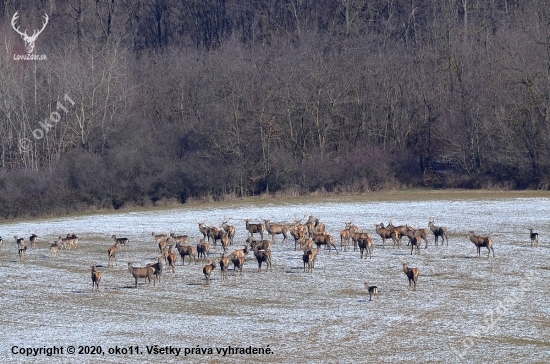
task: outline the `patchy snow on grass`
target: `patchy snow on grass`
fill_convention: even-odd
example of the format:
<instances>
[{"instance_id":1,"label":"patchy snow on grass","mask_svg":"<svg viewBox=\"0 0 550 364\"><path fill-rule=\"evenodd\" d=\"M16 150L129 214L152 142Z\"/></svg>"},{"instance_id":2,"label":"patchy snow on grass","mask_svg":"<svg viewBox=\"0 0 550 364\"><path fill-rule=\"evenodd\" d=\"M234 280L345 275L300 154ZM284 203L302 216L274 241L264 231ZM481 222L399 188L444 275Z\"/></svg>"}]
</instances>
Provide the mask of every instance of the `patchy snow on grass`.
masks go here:
<instances>
[{"instance_id":1,"label":"patchy snow on grass","mask_svg":"<svg viewBox=\"0 0 550 364\"><path fill-rule=\"evenodd\" d=\"M550 358L549 254L550 198L494 198L480 196L476 199L452 199L372 201L358 197L357 201L329 199L297 204L274 200L270 203L195 206L175 209L103 214L1 224L0 233L4 240L0 255L1 318L3 326L0 346L10 361L59 363L74 362L178 362L182 359L170 354L148 354L146 346L175 346L193 362L215 362L223 358L216 350L230 347L270 348L271 354L226 354L224 362L364 362L368 361L396 363L414 361L430 363L545 362ZM312 273L303 273L302 251L295 251L292 236L283 245L281 236L274 237L272 271L259 270L252 251L247 257L242 275L230 268L228 280L222 280L218 265L208 283L201 272L206 261L178 263L175 274L165 272L155 286L140 279L137 290L127 268L130 260L137 267L155 261L159 253L151 233L186 233L194 246L199 240L198 222L217 227L226 219L238 229L232 251L243 247L247 235L244 220L281 222L304 221L310 214L320 219L337 242L338 254L321 249ZM412 256L405 237L401 249L393 248L389 239L384 247L374 228L379 222L427 228L429 219L449 228L449 245L435 245L431 234L427 250L422 243L420 254ZM359 259L359 251L341 251L339 233L349 221L372 235L375 245L372 258ZM101 346L102 354L69 354L29 357L11 350L72 346ZM494 238L496 258L487 258L487 249L482 248L481 259L467 236L469 231ZM57 259L50 257L49 246L55 239L76 232L80 240L77 250L59 250ZM107 269L107 252L113 234L130 239L130 249L118 251L116 265ZM37 247L28 249L25 261L19 261L13 236L26 237L35 232L41 241ZM410 290L401 263L421 269L417 291ZM95 263L103 274L99 293L91 293L90 265ZM362 282L379 286L380 296L370 301ZM540 233L540 246L530 247L529 227ZM108 354L117 348L139 347L140 353ZM208 258L218 261L222 251L218 244ZM213 354L198 351L212 348Z\"/></svg>"}]
</instances>

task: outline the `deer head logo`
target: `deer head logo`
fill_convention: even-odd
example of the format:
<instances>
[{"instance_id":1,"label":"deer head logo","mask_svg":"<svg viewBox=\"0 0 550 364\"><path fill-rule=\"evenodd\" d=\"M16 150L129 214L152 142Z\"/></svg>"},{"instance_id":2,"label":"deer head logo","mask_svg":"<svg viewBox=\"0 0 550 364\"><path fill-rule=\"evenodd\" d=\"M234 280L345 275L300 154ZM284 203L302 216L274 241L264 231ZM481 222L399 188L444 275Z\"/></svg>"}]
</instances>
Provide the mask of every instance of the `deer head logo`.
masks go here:
<instances>
[{"instance_id":1,"label":"deer head logo","mask_svg":"<svg viewBox=\"0 0 550 364\"><path fill-rule=\"evenodd\" d=\"M26 33L27 31L21 32L17 26L16 28L16 21L19 16L18 11L12 16L11 24L14 30L19 34L20 34L25 42L25 47L28 54L33 53L36 40L39 34L43 31L47 24L49 19L46 13L44 17L45 21L43 25L41 30L34 30L32 36L30 36Z\"/></svg>"}]
</instances>

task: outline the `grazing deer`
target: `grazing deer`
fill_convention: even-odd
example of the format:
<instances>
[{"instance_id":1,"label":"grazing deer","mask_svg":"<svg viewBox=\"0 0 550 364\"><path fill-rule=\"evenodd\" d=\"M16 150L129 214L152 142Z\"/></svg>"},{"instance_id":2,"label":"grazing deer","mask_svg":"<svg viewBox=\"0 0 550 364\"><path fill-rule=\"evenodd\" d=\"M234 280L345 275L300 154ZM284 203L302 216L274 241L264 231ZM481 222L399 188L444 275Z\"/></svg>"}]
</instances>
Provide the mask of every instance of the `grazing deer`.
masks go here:
<instances>
[{"instance_id":1,"label":"grazing deer","mask_svg":"<svg viewBox=\"0 0 550 364\"><path fill-rule=\"evenodd\" d=\"M434 225L434 221L433 220L429 220L429 227L435 237L435 245L438 245L438 239L441 235L442 239L442 246L446 239L447 242L447 246L448 246L447 227L442 226L440 227Z\"/></svg>"},{"instance_id":2,"label":"grazing deer","mask_svg":"<svg viewBox=\"0 0 550 364\"><path fill-rule=\"evenodd\" d=\"M480 251L482 247L486 247L488 250L488 259L490 256L491 250L493 253L493 257L495 257L494 253L493 244L493 239L490 237L475 236L474 231L470 231L468 236L471 242L475 245L476 245L477 251L477 257L480 257Z\"/></svg>"},{"instance_id":3,"label":"grazing deer","mask_svg":"<svg viewBox=\"0 0 550 364\"><path fill-rule=\"evenodd\" d=\"M369 301L372 301L372 296L378 297L378 287L376 286L371 286L367 283L369 282L364 282L364 285L367 290L369 294Z\"/></svg>"},{"instance_id":4,"label":"grazing deer","mask_svg":"<svg viewBox=\"0 0 550 364\"><path fill-rule=\"evenodd\" d=\"M95 265L91 265L91 271L92 287L92 291L93 293L94 289L98 292L99 292L99 284L101 280L102 276L102 272L98 271Z\"/></svg>"},{"instance_id":5,"label":"grazing deer","mask_svg":"<svg viewBox=\"0 0 550 364\"><path fill-rule=\"evenodd\" d=\"M533 228L529 228L530 233L531 247L535 246L534 245L534 242L538 247L539 241L539 234L535 232L533 232ZM1 237L0 239L1 241Z\"/></svg>"},{"instance_id":6,"label":"grazing deer","mask_svg":"<svg viewBox=\"0 0 550 364\"><path fill-rule=\"evenodd\" d=\"M406 276L408 277L409 281L409 287L413 286L413 291L416 291L416 287L419 274L419 269L417 268L410 268L408 267L408 263L403 263L403 270Z\"/></svg>"}]
</instances>

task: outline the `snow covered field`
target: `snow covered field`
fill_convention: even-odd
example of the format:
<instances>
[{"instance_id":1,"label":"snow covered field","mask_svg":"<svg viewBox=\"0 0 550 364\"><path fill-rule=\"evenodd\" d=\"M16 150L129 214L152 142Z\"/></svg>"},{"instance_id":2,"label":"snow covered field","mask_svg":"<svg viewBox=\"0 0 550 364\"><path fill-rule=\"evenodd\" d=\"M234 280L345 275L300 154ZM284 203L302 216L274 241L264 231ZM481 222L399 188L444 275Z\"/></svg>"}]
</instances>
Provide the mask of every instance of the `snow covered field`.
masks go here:
<instances>
[{"instance_id":1,"label":"snow covered field","mask_svg":"<svg viewBox=\"0 0 550 364\"><path fill-rule=\"evenodd\" d=\"M298 199L260 199L253 202L198 205L183 208L94 215L0 224L0 234L4 241L0 254L1 323L0 348L2 356L12 362L36 363L99 362L206 362L349 363L353 362L494 363L547 363L550 359L550 194L531 195L467 193L450 195L405 193L383 199L369 197ZM179 259L175 274L165 272L156 287L141 280L137 290L126 265L129 260L139 267L155 260L158 251L150 232L175 232L189 235L194 246L199 239L198 221L217 226L226 219L237 228L236 242L229 251L242 247L246 236L244 219L288 222L311 215L320 219L339 243L339 233L348 220L372 234L375 245L372 259L359 259L359 251L320 252L313 273L303 273L302 252L295 251L292 237L283 245L279 235L273 247L273 272L259 272L253 253L248 254L243 276L229 271L229 279L222 281L217 267L208 284L201 271L206 262L182 266ZM435 246L433 234L429 236L430 246L412 257L407 247L397 250L387 240L385 248L374 230L375 223L408 224L417 228L427 228L429 218L449 229L449 246ZM57 258L50 258L49 246L57 236L75 232L81 239L77 250L60 250ZM475 247L467 238L469 230L493 237L496 258L487 258L486 248L477 259ZM117 265L107 269L107 252L113 234L130 238L130 250L117 253ZM14 235L28 237L35 232L42 241L37 248L29 248L24 262L18 260ZM402 269L402 261L421 270L417 291L411 291ZM97 264L103 275L99 293L91 293L90 264ZM370 303L362 282L378 285L381 295ZM541 236L540 247L530 247L528 227L533 227ZM222 250L218 244L209 257L218 260ZM48 348L63 348L63 353L47 356ZM153 353L155 349L168 348L169 353ZM38 355L29 358L24 354L33 349ZM66 353L73 346L77 353Z\"/></svg>"}]
</instances>

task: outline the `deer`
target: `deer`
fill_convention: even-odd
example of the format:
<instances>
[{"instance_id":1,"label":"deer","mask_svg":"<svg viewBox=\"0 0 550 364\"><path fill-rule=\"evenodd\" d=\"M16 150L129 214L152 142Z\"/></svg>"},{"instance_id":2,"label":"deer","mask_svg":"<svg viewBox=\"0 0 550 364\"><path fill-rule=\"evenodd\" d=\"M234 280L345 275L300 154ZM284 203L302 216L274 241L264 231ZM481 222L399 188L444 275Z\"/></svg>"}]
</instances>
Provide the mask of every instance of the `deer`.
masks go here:
<instances>
[{"instance_id":1,"label":"deer","mask_svg":"<svg viewBox=\"0 0 550 364\"><path fill-rule=\"evenodd\" d=\"M264 224L265 228L268 233L272 237L272 241L274 244L274 239L275 235L282 234L283 238L282 243L284 243L288 238L287 234L288 230L288 226L284 224L275 224L270 222L270 220L264 220Z\"/></svg>"},{"instance_id":2,"label":"deer","mask_svg":"<svg viewBox=\"0 0 550 364\"><path fill-rule=\"evenodd\" d=\"M295 240L295 250L297 250L297 246L298 242L302 239L305 239L308 235L308 230L306 226L298 223L297 221L293 226L289 227L289 230L288 230L291 235Z\"/></svg>"},{"instance_id":3,"label":"deer","mask_svg":"<svg viewBox=\"0 0 550 364\"><path fill-rule=\"evenodd\" d=\"M220 241L224 252L227 251L228 248L231 243L231 241L228 234L225 230L221 229L219 232L220 237Z\"/></svg>"},{"instance_id":4,"label":"deer","mask_svg":"<svg viewBox=\"0 0 550 364\"><path fill-rule=\"evenodd\" d=\"M18 236L14 236L15 242L16 240L17 248L18 250L22 248L22 247L26 245L24 241L24 238L18 238Z\"/></svg>"},{"instance_id":5,"label":"deer","mask_svg":"<svg viewBox=\"0 0 550 364\"><path fill-rule=\"evenodd\" d=\"M249 232L250 236L254 237L255 232L256 233L260 234L260 237L262 241L263 239L263 235L265 228L264 224L260 223L255 223L251 224L247 218L245 221L246 230Z\"/></svg>"},{"instance_id":6,"label":"deer","mask_svg":"<svg viewBox=\"0 0 550 364\"><path fill-rule=\"evenodd\" d=\"M234 273L236 270L240 270L240 272L241 276L243 273L243 268L245 260L245 259L246 258L238 256L240 257L235 257L230 261L233 263L234 267Z\"/></svg>"},{"instance_id":7,"label":"deer","mask_svg":"<svg viewBox=\"0 0 550 364\"><path fill-rule=\"evenodd\" d=\"M29 238L30 244L31 247L34 248L38 242L38 237L37 235L33 233Z\"/></svg>"},{"instance_id":8,"label":"deer","mask_svg":"<svg viewBox=\"0 0 550 364\"><path fill-rule=\"evenodd\" d=\"M257 247L258 250L269 250L271 247L271 241L267 240L264 240L258 241L251 238L246 239L246 243L250 245L251 249L253 250Z\"/></svg>"},{"instance_id":9,"label":"deer","mask_svg":"<svg viewBox=\"0 0 550 364\"><path fill-rule=\"evenodd\" d=\"M240 249L236 250L230 255L229 259L232 259L236 257L240 256L246 259L247 254L249 253L248 244L246 244L243 249Z\"/></svg>"},{"instance_id":10,"label":"deer","mask_svg":"<svg viewBox=\"0 0 550 364\"><path fill-rule=\"evenodd\" d=\"M217 240L222 240L224 236L227 236L227 234L225 230L217 228L218 227L211 227L208 234L208 243L210 240L210 238L212 238L214 247L216 244L217 246Z\"/></svg>"},{"instance_id":11,"label":"deer","mask_svg":"<svg viewBox=\"0 0 550 364\"><path fill-rule=\"evenodd\" d=\"M196 265L197 263L196 257L197 255L197 251L195 247L193 246L187 246L177 245L177 248L182 259L182 266L184 266L185 259L184 259L187 254L189 257L189 265L192 257Z\"/></svg>"},{"instance_id":12,"label":"deer","mask_svg":"<svg viewBox=\"0 0 550 364\"><path fill-rule=\"evenodd\" d=\"M28 245L24 245L23 247L18 250L18 253L20 261L24 261L25 259L25 254L28 247L26 246Z\"/></svg>"},{"instance_id":13,"label":"deer","mask_svg":"<svg viewBox=\"0 0 550 364\"><path fill-rule=\"evenodd\" d=\"M351 222L347 222L345 223L345 227L344 229L340 231L341 246L341 250L345 248L345 252L349 248L350 238L351 240L350 234L350 230Z\"/></svg>"},{"instance_id":14,"label":"deer","mask_svg":"<svg viewBox=\"0 0 550 364\"><path fill-rule=\"evenodd\" d=\"M385 240L389 238L391 238L395 246L395 235L392 230L385 227L383 223L379 223L381 224L375 224L375 229L377 234L380 235L380 236L382 240L384 248L385 246Z\"/></svg>"},{"instance_id":15,"label":"deer","mask_svg":"<svg viewBox=\"0 0 550 364\"><path fill-rule=\"evenodd\" d=\"M58 252L59 246L56 241L50 245L50 256L52 257L56 257Z\"/></svg>"},{"instance_id":16,"label":"deer","mask_svg":"<svg viewBox=\"0 0 550 364\"><path fill-rule=\"evenodd\" d=\"M177 235L171 231L170 236L176 243L189 244L189 239L188 235Z\"/></svg>"},{"instance_id":17,"label":"deer","mask_svg":"<svg viewBox=\"0 0 550 364\"><path fill-rule=\"evenodd\" d=\"M222 277L222 280L227 278L227 273L230 262L230 259L224 255L226 254L224 253L222 253L219 263Z\"/></svg>"},{"instance_id":18,"label":"deer","mask_svg":"<svg viewBox=\"0 0 550 364\"><path fill-rule=\"evenodd\" d=\"M16 27L16 23L19 16L18 11L16 11L11 20L11 24L13 29L19 34L20 34L23 39L25 43L25 47L28 54L34 53L35 42L37 38L42 32L45 28L48 22L49 18L47 14L44 15L44 22L42 28L39 30L35 29L30 37L27 33L27 29L23 32L19 31L19 26Z\"/></svg>"},{"instance_id":19,"label":"deer","mask_svg":"<svg viewBox=\"0 0 550 364\"><path fill-rule=\"evenodd\" d=\"M259 266L258 271L259 272L261 272L261 266L263 262L266 262L266 272L268 269L268 267L271 272L272 270L271 260L272 256L271 250L260 250L256 247L254 250L254 254Z\"/></svg>"},{"instance_id":20,"label":"deer","mask_svg":"<svg viewBox=\"0 0 550 364\"><path fill-rule=\"evenodd\" d=\"M492 250L493 254L493 258L495 257L494 253L493 244L493 239L490 237L476 236L473 231L474 230L470 231L468 236L471 242L475 245L476 245L477 251L477 257L480 257L480 251L482 247L486 247L488 250L488 259Z\"/></svg>"},{"instance_id":21,"label":"deer","mask_svg":"<svg viewBox=\"0 0 550 364\"><path fill-rule=\"evenodd\" d=\"M319 232L321 233L313 232L312 241L317 245L318 249L320 245L326 245L329 250L329 255L331 251L331 247L334 247L335 250L338 255L338 252L336 246L334 242L333 236L325 232Z\"/></svg>"},{"instance_id":22,"label":"deer","mask_svg":"<svg viewBox=\"0 0 550 364\"><path fill-rule=\"evenodd\" d=\"M229 225L225 219L222 223L221 227L226 231L230 240L230 243L233 244L233 241L236 231L235 227L233 225Z\"/></svg>"},{"instance_id":23,"label":"deer","mask_svg":"<svg viewBox=\"0 0 550 364\"><path fill-rule=\"evenodd\" d=\"M163 269L162 262L163 257L161 256L160 255L157 259L157 262L153 263L149 263L145 266L148 267L150 267L154 269L155 280L157 280L158 278L159 284L161 280L160 280L162 273Z\"/></svg>"},{"instance_id":24,"label":"deer","mask_svg":"<svg viewBox=\"0 0 550 364\"><path fill-rule=\"evenodd\" d=\"M170 249L169 249L167 254L166 257L167 264L172 273L175 273L175 268L177 261L177 254L175 253Z\"/></svg>"},{"instance_id":25,"label":"deer","mask_svg":"<svg viewBox=\"0 0 550 364\"><path fill-rule=\"evenodd\" d=\"M110 267L112 266L111 262L114 261L116 266L116 259L117 243L115 243L115 245L109 247L107 252L108 254L108 267Z\"/></svg>"},{"instance_id":26,"label":"deer","mask_svg":"<svg viewBox=\"0 0 550 364\"><path fill-rule=\"evenodd\" d=\"M447 231L448 231L447 227L443 226L439 227L434 225L434 220L430 219L428 223L430 229L434 235L435 237L435 245L438 245L438 239L441 235L442 239L442 246L446 239L446 241L448 247L448 242Z\"/></svg>"},{"instance_id":27,"label":"deer","mask_svg":"<svg viewBox=\"0 0 550 364\"><path fill-rule=\"evenodd\" d=\"M365 251L365 259L367 255L367 253L371 259L372 257L372 253L374 246L371 235L367 233L362 232L357 240L358 247L360 248L360 258L363 259L363 254Z\"/></svg>"},{"instance_id":28,"label":"deer","mask_svg":"<svg viewBox=\"0 0 550 364\"><path fill-rule=\"evenodd\" d=\"M409 288L412 286L413 291L416 291L416 287L419 274L419 269L417 268L410 268L408 267L408 263L403 262L403 270L404 274L408 277L409 283Z\"/></svg>"},{"instance_id":29,"label":"deer","mask_svg":"<svg viewBox=\"0 0 550 364\"><path fill-rule=\"evenodd\" d=\"M163 233L159 234L155 234L155 232L152 232L152 236L156 243L157 242L160 240L166 240L168 236L167 234Z\"/></svg>"},{"instance_id":30,"label":"deer","mask_svg":"<svg viewBox=\"0 0 550 364\"><path fill-rule=\"evenodd\" d=\"M116 235L112 235L111 237L112 241L113 239L114 245L122 246L126 247L127 250L129 246L129 239L124 237L122 238L117 238Z\"/></svg>"},{"instance_id":31,"label":"deer","mask_svg":"<svg viewBox=\"0 0 550 364\"><path fill-rule=\"evenodd\" d=\"M304 265L304 272L312 272L314 268L315 259L319 251L318 247L317 249L310 248L312 249L305 249L302 257ZM307 271L306 269L307 266Z\"/></svg>"},{"instance_id":32,"label":"deer","mask_svg":"<svg viewBox=\"0 0 550 364\"><path fill-rule=\"evenodd\" d=\"M210 244L206 242L202 239L200 239L200 240L196 247L197 252L199 260L202 257L203 260L207 258L210 250Z\"/></svg>"},{"instance_id":33,"label":"deer","mask_svg":"<svg viewBox=\"0 0 550 364\"><path fill-rule=\"evenodd\" d=\"M409 241L411 250L411 255L413 254L413 250L416 248L416 254L420 254L420 251L419 246L421 241L421 237L420 235L416 235L409 239Z\"/></svg>"},{"instance_id":34,"label":"deer","mask_svg":"<svg viewBox=\"0 0 550 364\"><path fill-rule=\"evenodd\" d=\"M91 269L92 289L92 293L95 289L98 293L99 291L99 284L101 280L102 276L102 272L98 271L95 265L91 265Z\"/></svg>"},{"instance_id":35,"label":"deer","mask_svg":"<svg viewBox=\"0 0 550 364\"><path fill-rule=\"evenodd\" d=\"M535 243L538 247L539 243L539 234L535 232L532 231L534 230L533 228L529 228L530 233L531 247L533 247ZM1 241L1 237L0 239Z\"/></svg>"},{"instance_id":36,"label":"deer","mask_svg":"<svg viewBox=\"0 0 550 364\"><path fill-rule=\"evenodd\" d=\"M411 232L410 232L406 235L410 238L408 239L412 239L411 235L413 236L417 236L425 242L425 249L427 249L428 245L428 241L427 237L429 233L430 230L425 228L420 228L422 229L415 229ZM417 242L420 243L420 240Z\"/></svg>"},{"instance_id":37,"label":"deer","mask_svg":"<svg viewBox=\"0 0 550 364\"><path fill-rule=\"evenodd\" d=\"M216 263L210 260L210 263L204 266L203 269L203 274L204 274L207 281L210 281L210 275L213 269L214 270L216 267Z\"/></svg>"},{"instance_id":38,"label":"deer","mask_svg":"<svg viewBox=\"0 0 550 364\"><path fill-rule=\"evenodd\" d=\"M203 237L203 239L207 239L209 234L210 227L209 227L203 224L205 223L204 222L198 223L200 233L202 233ZM209 240L208 241L209 243Z\"/></svg>"},{"instance_id":39,"label":"deer","mask_svg":"<svg viewBox=\"0 0 550 364\"><path fill-rule=\"evenodd\" d=\"M414 230L414 229L406 225L395 226L393 225L391 219L386 228L393 232L389 234L391 238L392 238L394 247L396 244L399 250L401 246L401 238Z\"/></svg>"},{"instance_id":40,"label":"deer","mask_svg":"<svg viewBox=\"0 0 550 364\"><path fill-rule=\"evenodd\" d=\"M369 294L369 301L372 301L372 296L378 297L378 287L376 286L371 286L367 283L369 282L364 282L364 285L367 290Z\"/></svg>"},{"instance_id":41,"label":"deer","mask_svg":"<svg viewBox=\"0 0 550 364\"><path fill-rule=\"evenodd\" d=\"M134 267L132 266L133 262L128 262L128 269L135 279L135 288L139 287L138 286L138 279L141 278L147 278L149 281L149 285L151 282L152 279L155 286L156 284L154 276L155 272L154 268L150 266L140 267Z\"/></svg>"}]
</instances>

